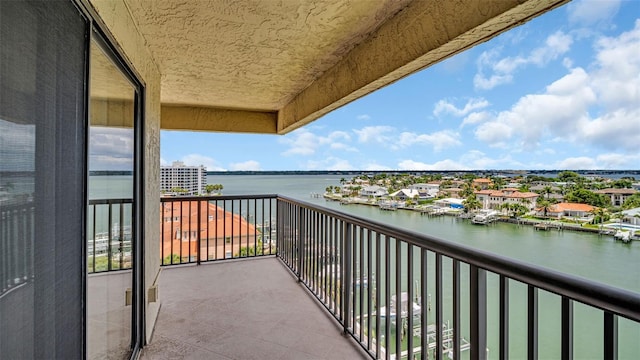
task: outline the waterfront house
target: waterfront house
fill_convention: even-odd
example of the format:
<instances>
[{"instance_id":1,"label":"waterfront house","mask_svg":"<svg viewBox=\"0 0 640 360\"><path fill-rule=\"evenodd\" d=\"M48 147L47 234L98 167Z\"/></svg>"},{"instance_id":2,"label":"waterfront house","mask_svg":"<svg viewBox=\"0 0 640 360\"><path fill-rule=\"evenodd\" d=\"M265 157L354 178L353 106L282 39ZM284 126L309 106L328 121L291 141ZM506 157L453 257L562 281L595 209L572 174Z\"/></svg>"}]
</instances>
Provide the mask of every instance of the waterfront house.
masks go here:
<instances>
[{"instance_id":1,"label":"waterfront house","mask_svg":"<svg viewBox=\"0 0 640 360\"><path fill-rule=\"evenodd\" d=\"M390 194L389 196L392 198L405 201L409 199L416 199L420 198L420 194L418 190L412 189L401 189L397 191Z\"/></svg>"},{"instance_id":2,"label":"waterfront house","mask_svg":"<svg viewBox=\"0 0 640 360\"><path fill-rule=\"evenodd\" d=\"M471 285L470 358L479 358L486 353L487 323L487 300L487 274L530 286L530 314L537 314L537 290L559 293L563 306L579 300L604 316L604 357L616 353L617 317L625 315L635 321L636 302L620 307L615 289L606 289L606 297L596 298L572 277L563 277L571 291L555 286L561 274L550 275L540 268L534 281L515 264L477 251L460 249L434 239L417 242L397 229L362 221L356 224L338 212L292 202L284 196L243 197L245 211L265 202L280 233L277 256L259 261L234 261L212 266L162 267L164 227L174 225L173 214L167 221L159 202L182 200L160 198L160 130L286 135L355 100L490 39L563 4L565 0L440 1L214 1L60 0L56 1L0 1L1 62L0 71L0 120L2 135L19 140L21 154L2 158L3 168L29 169L25 176L32 180L34 195L2 209L0 297L0 358L15 359L155 358L329 358L388 357L356 334L350 302L319 293L314 299L326 306L304 306L311 296L297 296L321 288L315 271L324 260L306 241L328 239L316 235L326 226L340 224L343 231L332 231L333 246L359 240L355 235L376 232L387 245L412 243L420 251L457 260L469 269ZM128 159L128 198L88 199L90 160L96 139L89 134L102 128L126 133L129 146L118 146L118 160ZM118 260L114 254L130 253L129 269L112 265L102 274L87 273L87 227L95 219L97 206L104 207L108 224L116 218L131 221L131 243L110 243L110 260ZM192 248L190 239L202 239L201 234L184 228L205 223L189 216L187 222L170 231L171 243L179 239L181 250L198 251L194 265L202 260L201 247ZM339 254L344 278L355 268L356 245ZM537 354L537 322L529 322L530 356ZM330 283L349 298L357 299L346 279ZM563 344L572 344L573 321L562 327ZM223 212L219 216L239 224L240 235L246 220ZM451 306L435 295L434 310ZM11 143L0 141L0 153L7 154ZM327 320L327 313L340 323L340 330ZM563 319L573 319L573 313L562 310ZM388 252L381 261L392 261ZM240 195L227 201L239 202Z\"/></svg>"},{"instance_id":3,"label":"waterfront house","mask_svg":"<svg viewBox=\"0 0 640 360\"><path fill-rule=\"evenodd\" d=\"M440 183L436 181L432 182L426 183L418 183L410 185L409 188L411 190L416 190L421 193L427 193L429 197L433 197L437 196L437 195L440 190Z\"/></svg>"},{"instance_id":4,"label":"waterfront house","mask_svg":"<svg viewBox=\"0 0 640 360\"><path fill-rule=\"evenodd\" d=\"M531 192L521 192L513 188L507 188L500 190L482 190L473 192L482 204L484 209L492 209L497 210L501 209L504 204L519 204L524 206L530 211L535 209L537 200L539 194Z\"/></svg>"},{"instance_id":5,"label":"waterfront house","mask_svg":"<svg viewBox=\"0 0 640 360\"><path fill-rule=\"evenodd\" d=\"M596 190L595 193L600 194L607 196L610 200L612 206L621 206L627 198L639 192L639 191L634 189L616 188L609 188L607 189Z\"/></svg>"},{"instance_id":6,"label":"waterfront house","mask_svg":"<svg viewBox=\"0 0 640 360\"><path fill-rule=\"evenodd\" d=\"M460 197L459 193L463 191L461 188L455 187L453 187L449 188L445 188L440 190L437 196L441 196L455 198L460 198Z\"/></svg>"},{"instance_id":7,"label":"waterfront house","mask_svg":"<svg viewBox=\"0 0 640 360\"><path fill-rule=\"evenodd\" d=\"M640 207L636 208L635 208L622 211L622 222L628 224L638 226L640 226Z\"/></svg>"},{"instance_id":8,"label":"waterfront house","mask_svg":"<svg viewBox=\"0 0 640 360\"><path fill-rule=\"evenodd\" d=\"M472 186L476 189L481 190L485 190L490 188L493 184L493 183L490 179L486 178L475 178L477 179L473 179Z\"/></svg>"},{"instance_id":9,"label":"waterfront house","mask_svg":"<svg viewBox=\"0 0 640 360\"><path fill-rule=\"evenodd\" d=\"M597 208L590 205L578 203L568 203L564 202L561 203L550 205L547 209L546 213L547 217L551 217L560 218L566 217L587 220L593 217L593 211ZM544 216L544 210L545 209L541 208L536 209L536 214L539 216Z\"/></svg>"},{"instance_id":10,"label":"waterfront house","mask_svg":"<svg viewBox=\"0 0 640 360\"><path fill-rule=\"evenodd\" d=\"M388 192L386 188L381 186L375 185L371 185L373 186L364 186L360 191L359 195L362 197L371 197L376 198L388 195Z\"/></svg>"},{"instance_id":11,"label":"waterfront house","mask_svg":"<svg viewBox=\"0 0 640 360\"><path fill-rule=\"evenodd\" d=\"M464 208L463 201L465 200L458 198L444 198L442 199L438 199L434 201L434 204L438 205L438 206L446 208L458 209L462 209Z\"/></svg>"}]
</instances>

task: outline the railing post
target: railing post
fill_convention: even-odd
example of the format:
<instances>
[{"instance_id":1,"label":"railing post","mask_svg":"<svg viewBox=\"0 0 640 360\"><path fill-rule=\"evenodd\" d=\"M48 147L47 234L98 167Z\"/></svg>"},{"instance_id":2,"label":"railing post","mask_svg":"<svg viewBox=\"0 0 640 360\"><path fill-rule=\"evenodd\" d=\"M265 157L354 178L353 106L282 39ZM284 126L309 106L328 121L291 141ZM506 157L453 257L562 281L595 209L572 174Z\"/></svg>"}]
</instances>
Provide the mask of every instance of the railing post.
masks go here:
<instances>
[{"instance_id":1,"label":"railing post","mask_svg":"<svg viewBox=\"0 0 640 360\"><path fill-rule=\"evenodd\" d=\"M343 292L342 298L343 310L343 331L345 335L349 333L349 315L350 309L349 292L351 287L352 279L351 269L352 267L352 238L351 236L352 232L351 228L353 227L348 223L343 223L343 243L344 249L342 259L341 269L344 274L343 281L341 285Z\"/></svg>"},{"instance_id":2,"label":"railing post","mask_svg":"<svg viewBox=\"0 0 640 360\"><path fill-rule=\"evenodd\" d=\"M196 251L197 261L197 265L201 265L201 219L201 209L202 201L197 201L197 211L196 232L197 249Z\"/></svg>"},{"instance_id":3,"label":"railing post","mask_svg":"<svg viewBox=\"0 0 640 360\"><path fill-rule=\"evenodd\" d=\"M509 356L509 279L502 275L498 278L500 283L499 288L499 325L499 360L507 360Z\"/></svg>"},{"instance_id":4,"label":"railing post","mask_svg":"<svg viewBox=\"0 0 640 360\"><path fill-rule=\"evenodd\" d=\"M302 263L303 263L302 259L303 255L304 239L304 208L299 207L298 216L298 225L297 258L298 256L297 263L297 273L298 277L297 281L300 282L302 281Z\"/></svg>"},{"instance_id":5,"label":"railing post","mask_svg":"<svg viewBox=\"0 0 640 360\"><path fill-rule=\"evenodd\" d=\"M486 271L472 264L470 267L471 290L470 307L471 342L470 359L486 359L486 341L487 319L486 315L487 311L486 302L487 297L486 286Z\"/></svg>"},{"instance_id":6,"label":"railing post","mask_svg":"<svg viewBox=\"0 0 640 360\"><path fill-rule=\"evenodd\" d=\"M613 360L618 360L618 317L612 313L605 311L604 314L604 359Z\"/></svg>"},{"instance_id":7,"label":"railing post","mask_svg":"<svg viewBox=\"0 0 640 360\"><path fill-rule=\"evenodd\" d=\"M538 360L538 292L536 287L529 285L528 288L528 336L528 343L527 347L528 351L528 360Z\"/></svg>"},{"instance_id":8,"label":"railing post","mask_svg":"<svg viewBox=\"0 0 640 360\"><path fill-rule=\"evenodd\" d=\"M570 298L562 297L562 310L561 314L562 318L561 323L562 331L562 341L561 356L563 360L569 360L573 359L573 302Z\"/></svg>"}]
</instances>

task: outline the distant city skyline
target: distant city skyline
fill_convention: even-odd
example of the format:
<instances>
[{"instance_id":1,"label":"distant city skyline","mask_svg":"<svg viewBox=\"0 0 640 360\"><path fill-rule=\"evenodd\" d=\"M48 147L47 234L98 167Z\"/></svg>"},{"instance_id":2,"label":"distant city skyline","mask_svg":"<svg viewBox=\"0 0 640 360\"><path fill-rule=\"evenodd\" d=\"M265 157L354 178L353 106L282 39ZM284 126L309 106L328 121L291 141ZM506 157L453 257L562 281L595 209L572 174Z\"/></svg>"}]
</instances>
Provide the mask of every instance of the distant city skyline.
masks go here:
<instances>
[{"instance_id":1,"label":"distant city skyline","mask_svg":"<svg viewBox=\"0 0 640 360\"><path fill-rule=\"evenodd\" d=\"M205 165L209 171L268 170L440 170L541 169L640 169L640 9L640 3L631 0L617 1L588 0L572 2L484 43L342 107L307 125L284 136L270 135L161 131L161 163L166 166L177 160L190 165Z\"/></svg>"}]
</instances>

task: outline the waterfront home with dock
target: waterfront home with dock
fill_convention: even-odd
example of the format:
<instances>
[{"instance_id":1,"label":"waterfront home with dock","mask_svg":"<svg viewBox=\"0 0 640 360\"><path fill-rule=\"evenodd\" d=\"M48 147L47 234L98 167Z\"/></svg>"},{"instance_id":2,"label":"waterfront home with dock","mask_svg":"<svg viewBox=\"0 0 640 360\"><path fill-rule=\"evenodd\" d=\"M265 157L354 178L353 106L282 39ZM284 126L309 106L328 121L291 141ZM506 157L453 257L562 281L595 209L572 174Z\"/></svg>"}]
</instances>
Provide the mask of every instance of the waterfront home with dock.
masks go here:
<instances>
[{"instance_id":1,"label":"waterfront home with dock","mask_svg":"<svg viewBox=\"0 0 640 360\"><path fill-rule=\"evenodd\" d=\"M501 209L504 204L520 204L531 210L535 209L536 205L536 201L539 196L539 194L531 192L521 192L513 188L509 188L501 190L482 190L474 192L477 198L482 204L484 209Z\"/></svg>"},{"instance_id":2,"label":"waterfront home with dock","mask_svg":"<svg viewBox=\"0 0 640 360\"><path fill-rule=\"evenodd\" d=\"M547 207L546 214L547 217L551 217L558 218L566 217L577 218L587 220L594 215L592 214L596 207L590 205L578 203L558 203ZM538 216L544 216L545 214L543 207L536 210Z\"/></svg>"},{"instance_id":3,"label":"waterfront home with dock","mask_svg":"<svg viewBox=\"0 0 640 360\"><path fill-rule=\"evenodd\" d=\"M372 197L377 198L388 195L388 193L387 189L381 186L376 185L373 185L369 186L365 186L360 190L359 195L363 197Z\"/></svg>"}]
</instances>

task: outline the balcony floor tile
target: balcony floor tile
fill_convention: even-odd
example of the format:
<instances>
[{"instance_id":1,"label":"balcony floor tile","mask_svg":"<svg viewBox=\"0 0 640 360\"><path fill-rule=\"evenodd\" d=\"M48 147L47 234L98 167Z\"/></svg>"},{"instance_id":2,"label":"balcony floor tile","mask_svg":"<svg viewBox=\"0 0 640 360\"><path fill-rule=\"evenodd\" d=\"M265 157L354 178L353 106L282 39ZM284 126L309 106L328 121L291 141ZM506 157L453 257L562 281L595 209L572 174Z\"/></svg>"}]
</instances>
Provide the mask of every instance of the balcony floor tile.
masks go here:
<instances>
[{"instance_id":1,"label":"balcony floor tile","mask_svg":"<svg viewBox=\"0 0 640 360\"><path fill-rule=\"evenodd\" d=\"M369 358L354 341L342 335L340 326L292 275L278 259L269 257L256 259L215 263L191 266L164 268L160 276L159 293L162 304L151 343L143 349L141 359L341 359Z\"/></svg>"}]
</instances>

